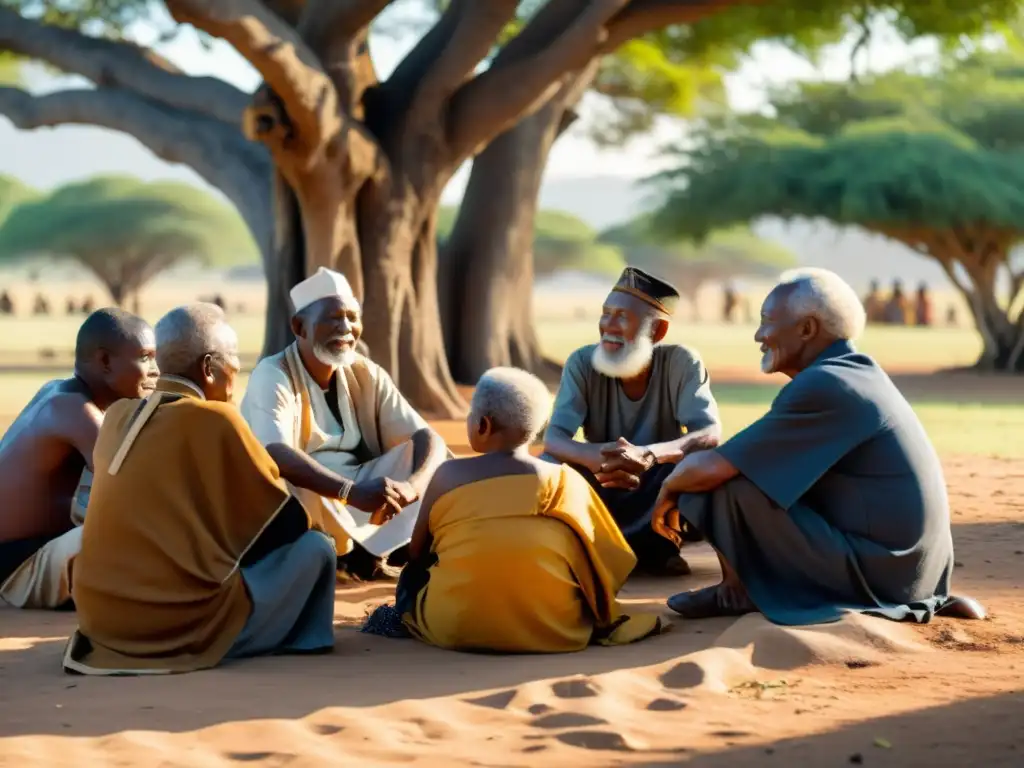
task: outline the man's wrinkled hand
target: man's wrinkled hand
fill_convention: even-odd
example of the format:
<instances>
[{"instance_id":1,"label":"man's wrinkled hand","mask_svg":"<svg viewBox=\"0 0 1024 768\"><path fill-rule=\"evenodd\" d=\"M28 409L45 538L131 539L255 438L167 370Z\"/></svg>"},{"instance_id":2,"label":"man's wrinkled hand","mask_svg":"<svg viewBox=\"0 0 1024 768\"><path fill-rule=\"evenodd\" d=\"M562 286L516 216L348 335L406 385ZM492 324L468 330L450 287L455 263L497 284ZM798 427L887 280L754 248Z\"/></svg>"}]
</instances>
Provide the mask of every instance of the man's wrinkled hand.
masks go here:
<instances>
[{"instance_id":1,"label":"man's wrinkled hand","mask_svg":"<svg viewBox=\"0 0 1024 768\"><path fill-rule=\"evenodd\" d=\"M637 476L641 475L652 467L655 463L653 455L649 450L633 445L623 437L616 442L605 446L601 449L602 463L597 473L609 475L618 472L623 472Z\"/></svg>"},{"instance_id":2,"label":"man's wrinkled hand","mask_svg":"<svg viewBox=\"0 0 1024 768\"><path fill-rule=\"evenodd\" d=\"M595 477L602 488L614 488L632 490L639 488L640 484L640 477L624 470L616 470L609 472L598 472Z\"/></svg>"},{"instance_id":3,"label":"man's wrinkled hand","mask_svg":"<svg viewBox=\"0 0 1024 768\"><path fill-rule=\"evenodd\" d=\"M652 528L659 535L669 540L678 547L682 546L681 526L677 504L677 498L676 494L666 493L663 489L657 500L652 517Z\"/></svg>"},{"instance_id":4,"label":"man's wrinkled hand","mask_svg":"<svg viewBox=\"0 0 1024 768\"><path fill-rule=\"evenodd\" d=\"M407 483L394 481L389 478L375 478L362 483L355 484L349 495L348 502L351 506L371 514L370 523L380 525L389 520L418 498L416 491Z\"/></svg>"}]
</instances>

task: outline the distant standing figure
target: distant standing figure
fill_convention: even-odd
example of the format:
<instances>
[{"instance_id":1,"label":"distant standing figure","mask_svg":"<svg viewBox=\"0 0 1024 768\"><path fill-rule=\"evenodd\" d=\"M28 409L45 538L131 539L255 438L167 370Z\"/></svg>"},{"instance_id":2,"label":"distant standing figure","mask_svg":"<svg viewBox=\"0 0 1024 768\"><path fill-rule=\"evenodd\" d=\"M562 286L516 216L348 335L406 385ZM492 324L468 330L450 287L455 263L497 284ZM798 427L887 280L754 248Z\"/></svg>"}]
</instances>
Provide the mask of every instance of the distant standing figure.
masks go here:
<instances>
[{"instance_id":1,"label":"distant standing figure","mask_svg":"<svg viewBox=\"0 0 1024 768\"><path fill-rule=\"evenodd\" d=\"M947 310L946 317L946 322L948 326L952 327L956 327L958 324L958 320L957 311L956 307L951 305Z\"/></svg>"},{"instance_id":2,"label":"distant standing figure","mask_svg":"<svg viewBox=\"0 0 1024 768\"><path fill-rule=\"evenodd\" d=\"M931 298L928 292L928 285L923 281L919 286L916 297L915 316L916 326L931 326L933 322L933 310Z\"/></svg>"},{"instance_id":3,"label":"distant standing figure","mask_svg":"<svg viewBox=\"0 0 1024 768\"><path fill-rule=\"evenodd\" d=\"M896 279L893 284L892 294L885 308L883 321L887 324L894 325L907 325L911 315L909 302L905 293L904 293L901 280Z\"/></svg>"},{"instance_id":4,"label":"distant standing figure","mask_svg":"<svg viewBox=\"0 0 1024 768\"><path fill-rule=\"evenodd\" d=\"M35 298L33 309L33 314L39 316L46 316L50 314L50 305L47 299L41 294L37 294Z\"/></svg>"},{"instance_id":5,"label":"distant standing figure","mask_svg":"<svg viewBox=\"0 0 1024 768\"><path fill-rule=\"evenodd\" d=\"M95 307L95 303L91 295L87 295L84 299L81 305L81 312L87 315L93 312Z\"/></svg>"},{"instance_id":6,"label":"distant standing figure","mask_svg":"<svg viewBox=\"0 0 1024 768\"><path fill-rule=\"evenodd\" d=\"M72 297L68 297L66 301L66 314L70 316L78 313L79 309Z\"/></svg>"},{"instance_id":7,"label":"distant standing figure","mask_svg":"<svg viewBox=\"0 0 1024 768\"><path fill-rule=\"evenodd\" d=\"M882 322L885 309L880 290L880 284L878 280L872 280L870 284L870 289L863 301L866 317L868 324Z\"/></svg>"},{"instance_id":8,"label":"distant standing figure","mask_svg":"<svg viewBox=\"0 0 1024 768\"><path fill-rule=\"evenodd\" d=\"M14 306L13 301L8 292L5 289L0 295L0 314L7 315L14 315Z\"/></svg>"},{"instance_id":9,"label":"distant standing figure","mask_svg":"<svg viewBox=\"0 0 1024 768\"><path fill-rule=\"evenodd\" d=\"M727 285L724 290L723 322L728 323L733 322L733 316L738 304L738 297L735 288L731 285Z\"/></svg>"}]
</instances>

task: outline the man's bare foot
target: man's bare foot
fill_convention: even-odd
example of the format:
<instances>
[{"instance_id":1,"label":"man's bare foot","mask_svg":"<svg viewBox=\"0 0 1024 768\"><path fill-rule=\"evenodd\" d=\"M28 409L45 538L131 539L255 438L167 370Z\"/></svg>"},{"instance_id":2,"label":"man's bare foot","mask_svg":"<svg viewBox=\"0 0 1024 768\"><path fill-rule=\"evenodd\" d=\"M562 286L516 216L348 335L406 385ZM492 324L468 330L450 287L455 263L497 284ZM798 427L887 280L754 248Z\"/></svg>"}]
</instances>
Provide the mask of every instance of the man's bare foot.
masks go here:
<instances>
[{"instance_id":1,"label":"man's bare foot","mask_svg":"<svg viewBox=\"0 0 1024 768\"><path fill-rule=\"evenodd\" d=\"M718 585L688 592L683 592L670 597L667 602L668 607L685 618L696 619L730 616L737 616L758 611L743 588L743 586L724 582Z\"/></svg>"}]
</instances>

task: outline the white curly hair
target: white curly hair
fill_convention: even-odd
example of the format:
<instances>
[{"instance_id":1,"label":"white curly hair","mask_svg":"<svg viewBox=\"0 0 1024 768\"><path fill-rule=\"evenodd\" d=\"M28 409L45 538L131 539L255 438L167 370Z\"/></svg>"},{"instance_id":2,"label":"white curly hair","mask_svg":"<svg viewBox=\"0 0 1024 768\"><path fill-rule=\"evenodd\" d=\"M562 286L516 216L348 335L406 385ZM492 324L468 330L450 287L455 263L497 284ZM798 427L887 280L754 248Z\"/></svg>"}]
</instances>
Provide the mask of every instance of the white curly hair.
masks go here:
<instances>
[{"instance_id":1,"label":"white curly hair","mask_svg":"<svg viewBox=\"0 0 1024 768\"><path fill-rule=\"evenodd\" d=\"M510 367L497 367L489 370L480 378L473 395L471 405L472 419L477 420L486 417L491 419L496 428L522 433L524 443L531 443L545 426L550 415L552 400L548 388L538 377L524 370Z\"/></svg>"},{"instance_id":2,"label":"white curly hair","mask_svg":"<svg viewBox=\"0 0 1024 768\"><path fill-rule=\"evenodd\" d=\"M866 323L866 314L861 300L852 287L837 274L829 270L818 268L803 268L785 272L777 285L790 287L786 300L788 308L798 317L816 317L825 332L839 339L854 340L863 333Z\"/></svg>"}]
</instances>

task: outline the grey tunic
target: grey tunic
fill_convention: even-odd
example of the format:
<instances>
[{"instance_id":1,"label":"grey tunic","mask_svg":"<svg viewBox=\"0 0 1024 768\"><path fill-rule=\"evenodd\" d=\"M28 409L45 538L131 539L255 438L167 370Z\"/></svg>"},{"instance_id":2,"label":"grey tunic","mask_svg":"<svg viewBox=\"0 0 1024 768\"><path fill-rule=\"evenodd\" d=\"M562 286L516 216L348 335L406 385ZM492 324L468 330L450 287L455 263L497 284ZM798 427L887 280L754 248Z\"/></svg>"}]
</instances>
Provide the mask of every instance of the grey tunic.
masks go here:
<instances>
[{"instance_id":1,"label":"grey tunic","mask_svg":"<svg viewBox=\"0 0 1024 768\"><path fill-rule=\"evenodd\" d=\"M639 446L677 440L684 433L704 429L719 423L718 407L711 392L709 375L698 354L680 345L662 344L654 348L650 381L644 396L636 402L628 398L619 380L602 375L594 369L591 360L596 345L588 345L574 352L565 364L549 427L574 436L581 428L586 441L593 443L613 442L622 437ZM673 467L669 465L656 465L641 478L641 487L633 491L600 488L593 474L583 467L575 467L595 488L619 525L642 565L658 566L677 551L671 543L654 533L650 526L651 514L662 483Z\"/></svg>"},{"instance_id":2,"label":"grey tunic","mask_svg":"<svg viewBox=\"0 0 1024 768\"><path fill-rule=\"evenodd\" d=\"M735 569L756 605L770 620L782 624L806 624L837 620L846 611L862 611L900 620L928 621L949 595L953 558L948 501L941 463L916 415L895 385L870 357L856 352L848 341L832 344L816 361L781 390L767 414L717 449L744 476L709 494L683 494L679 506L682 516L699 530Z\"/></svg>"}]
</instances>

